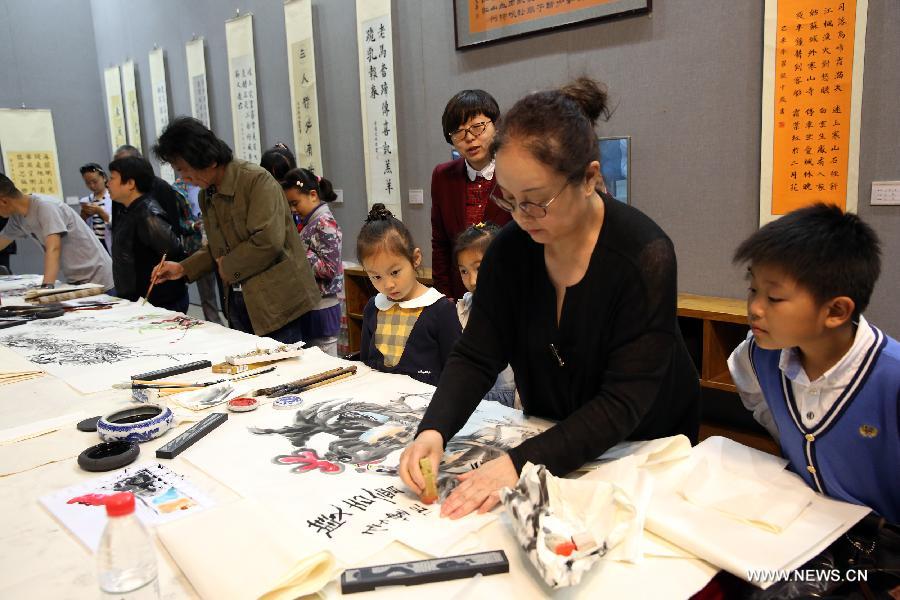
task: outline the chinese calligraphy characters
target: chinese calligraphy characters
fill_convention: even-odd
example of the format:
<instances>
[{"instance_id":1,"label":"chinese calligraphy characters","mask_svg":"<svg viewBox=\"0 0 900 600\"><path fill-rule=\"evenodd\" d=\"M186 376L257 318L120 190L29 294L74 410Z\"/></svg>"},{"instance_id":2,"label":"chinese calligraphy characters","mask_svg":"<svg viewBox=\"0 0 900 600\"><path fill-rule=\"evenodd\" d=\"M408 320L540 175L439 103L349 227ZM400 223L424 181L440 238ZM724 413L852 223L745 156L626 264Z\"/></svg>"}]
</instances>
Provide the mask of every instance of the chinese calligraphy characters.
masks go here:
<instances>
[{"instance_id":1,"label":"chinese calligraphy characters","mask_svg":"<svg viewBox=\"0 0 900 600\"><path fill-rule=\"evenodd\" d=\"M848 166L851 123L851 97L855 25L855 1L819 0L813 3L796 0L779 0L775 56L773 176L772 213L782 214L813 202L823 201L845 206L848 189Z\"/></svg>"},{"instance_id":2,"label":"chinese calligraphy characters","mask_svg":"<svg viewBox=\"0 0 900 600\"><path fill-rule=\"evenodd\" d=\"M256 77L253 55L244 55L231 60L232 104L232 108L235 121L235 148L237 156L251 162L258 163L261 155L261 148L258 115Z\"/></svg>"},{"instance_id":3,"label":"chinese calligraphy characters","mask_svg":"<svg viewBox=\"0 0 900 600\"><path fill-rule=\"evenodd\" d=\"M396 155L397 148L395 104L393 69L393 56L390 15L383 15L363 22L361 27L360 58L362 65L361 73L364 77L361 84L365 110L363 117L366 129L367 157L367 183L369 194L368 203L382 202L389 205L392 212L398 213L400 203Z\"/></svg>"},{"instance_id":4,"label":"chinese calligraphy characters","mask_svg":"<svg viewBox=\"0 0 900 600\"><path fill-rule=\"evenodd\" d=\"M5 152L9 167L9 176L23 192L45 194L57 197L61 196L56 170L57 166L53 151L14 151L16 152Z\"/></svg>"}]
</instances>

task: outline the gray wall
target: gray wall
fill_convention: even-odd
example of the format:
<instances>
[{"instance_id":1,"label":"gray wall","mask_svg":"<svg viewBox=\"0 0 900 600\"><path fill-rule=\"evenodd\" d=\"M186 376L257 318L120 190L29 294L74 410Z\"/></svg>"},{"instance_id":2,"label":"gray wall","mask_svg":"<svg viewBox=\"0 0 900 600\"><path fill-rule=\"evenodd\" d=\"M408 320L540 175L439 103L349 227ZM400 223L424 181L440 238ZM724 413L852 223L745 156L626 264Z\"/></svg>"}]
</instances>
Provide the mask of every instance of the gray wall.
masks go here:
<instances>
[{"instance_id":1,"label":"gray wall","mask_svg":"<svg viewBox=\"0 0 900 600\"><path fill-rule=\"evenodd\" d=\"M431 168L450 157L438 123L447 98L461 88L482 87L494 93L504 109L529 90L558 85L583 73L606 81L617 109L610 121L601 126L599 134L633 136L632 203L655 219L675 241L680 261L680 291L738 297L745 292L741 271L729 263L735 245L756 229L758 216L763 3L692 0L656 3L650 15L565 29L460 52L455 50L450 0L394 0L396 83L404 220L430 258L429 191ZM232 136L225 49L224 21L234 15L235 6L211 0L91 0L93 28L96 32L96 82L102 69L130 58L136 62L145 146L154 139L147 53L157 44L166 50L171 114L189 114L184 44L194 33L205 37L213 129L229 142ZM345 258L354 260L355 234L366 212L353 0L314 0L321 126L326 176L344 191L345 204L332 207L345 232ZM900 137L900 116L895 105L900 93L900 72L896 68L900 36L900 10L895 0L870 0L862 118L859 214L874 225L883 239L886 258L899 254L900 208L868 206L871 180L900 179L896 140ZM264 144L292 141L282 3L269 0L246 0L239 8L253 13L260 102L261 131ZM900 286L900 261L887 260L868 316L894 336L900 336L900 318L893 297ZM94 128L100 148L106 149L105 120L101 98ZM405 192L412 187L426 189L425 206L408 206ZM57 116L58 136L63 121Z\"/></svg>"},{"instance_id":2,"label":"gray wall","mask_svg":"<svg viewBox=\"0 0 900 600\"><path fill-rule=\"evenodd\" d=\"M86 162L108 163L108 148L101 77L96 68L95 38L89 0L0 0L0 108L19 108L24 103L27 108L52 109L63 191L65 196L82 196L87 193L78 169ZM37 245L30 241L19 241L17 254L13 256L12 265L15 272L43 272L43 262Z\"/></svg>"}]
</instances>

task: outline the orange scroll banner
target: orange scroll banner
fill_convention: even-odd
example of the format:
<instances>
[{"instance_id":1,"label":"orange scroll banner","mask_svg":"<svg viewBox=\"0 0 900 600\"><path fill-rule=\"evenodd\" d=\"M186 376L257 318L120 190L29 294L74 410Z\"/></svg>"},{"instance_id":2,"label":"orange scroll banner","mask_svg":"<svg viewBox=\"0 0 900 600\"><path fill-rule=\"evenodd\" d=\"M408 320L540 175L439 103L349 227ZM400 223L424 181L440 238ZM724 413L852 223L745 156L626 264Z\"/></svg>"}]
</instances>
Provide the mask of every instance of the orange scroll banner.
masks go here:
<instances>
[{"instance_id":1,"label":"orange scroll banner","mask_svg":"<svg viewBox=\"0 0 900 600\"><path fill-rule=\"evenodd\" d=\"M792 210L818 202L835 204L849 211L856 211L858 190L859 131L867 5L867 0L766 0L760 205L760 223L764 224Z\"/></svg>"}]
</instances>

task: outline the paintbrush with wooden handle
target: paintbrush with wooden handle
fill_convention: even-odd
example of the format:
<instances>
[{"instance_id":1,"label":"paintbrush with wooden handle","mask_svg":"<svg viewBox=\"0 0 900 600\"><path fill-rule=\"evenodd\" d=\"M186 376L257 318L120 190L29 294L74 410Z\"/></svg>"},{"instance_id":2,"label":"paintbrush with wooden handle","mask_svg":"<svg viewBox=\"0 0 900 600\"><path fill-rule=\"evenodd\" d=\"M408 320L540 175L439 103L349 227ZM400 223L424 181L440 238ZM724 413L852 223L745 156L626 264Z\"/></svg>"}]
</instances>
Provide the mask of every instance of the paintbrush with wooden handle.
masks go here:
<instances>
[{"instance_id":1,"label":"paintbrush with wooden handle","mask_svg":"<svg viewBox=\"0 0 900 600\"><path fill-rule=\"evenodd\" d=\"M319 384L325 382L330 382L338 377L355 374L357 369L356 365L344 368L337 368L314 375L277 386L256 390L253 395L270 397L279 396L291 393L298 393L306 389L310 389L312 385Z\"/></svg>"},{"instance_id":2,"label":"paintbrush with wooden handle","mask_svg":"<svg viewBox=\"0 0 900 600\"><path fill-rule=\"evenodd\" d=\"M149 287L146 294L142 299L142 306L145 305L149 298L149 296L156 282L157 278L154 274L151 280ZM163 253L162 257L160 262L154 270L154 272L160 268L166 261L167 253Z\"/></svg>"}]
</instances>

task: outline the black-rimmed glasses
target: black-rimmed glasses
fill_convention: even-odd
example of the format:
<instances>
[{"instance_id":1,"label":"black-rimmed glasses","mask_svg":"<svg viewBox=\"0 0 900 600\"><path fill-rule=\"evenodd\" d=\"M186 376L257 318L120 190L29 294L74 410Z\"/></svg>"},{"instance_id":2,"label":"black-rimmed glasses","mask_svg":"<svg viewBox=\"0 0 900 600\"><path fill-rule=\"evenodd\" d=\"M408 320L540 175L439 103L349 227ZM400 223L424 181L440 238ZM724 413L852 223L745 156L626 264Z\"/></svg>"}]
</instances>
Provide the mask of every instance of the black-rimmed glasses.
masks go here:
<instances>
[{"instance_id":1,"label":"black-rimmed glasses","mask_svg":"<svg viewBox=\"0 0 900 600\"><path fill-rule=\"evenodd\" d=\"M567 188L571 182L567 180L563 187L551 198L545 202L539 203L525 202L514 203L504 197L499 187L495 187L490 196L491 199L497 206L506 211L512 213L517 209L530 217L539 219L546 217L548 208L563 192Z\"/></svg>"},{"instance_id":2,"label":"black-rimmed glasses","mask_svg":"<svg viewBox=\"0 0 900 600\"><path fill-rule=\"evenodd\" d=\"M485 131L488 124L492 122L491 120L484 121L475 123L468 127L463 127L451 133L450 134L450 138L454 143L458 143L464 140L467 134L471 134L475 138L479 137Z\"/></svg>"}]
</instances>

